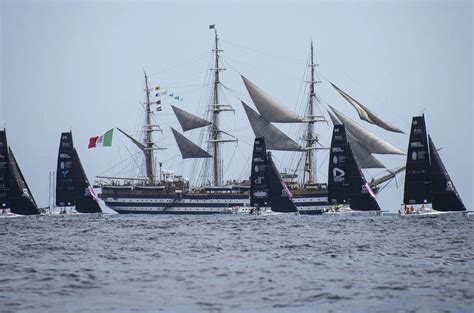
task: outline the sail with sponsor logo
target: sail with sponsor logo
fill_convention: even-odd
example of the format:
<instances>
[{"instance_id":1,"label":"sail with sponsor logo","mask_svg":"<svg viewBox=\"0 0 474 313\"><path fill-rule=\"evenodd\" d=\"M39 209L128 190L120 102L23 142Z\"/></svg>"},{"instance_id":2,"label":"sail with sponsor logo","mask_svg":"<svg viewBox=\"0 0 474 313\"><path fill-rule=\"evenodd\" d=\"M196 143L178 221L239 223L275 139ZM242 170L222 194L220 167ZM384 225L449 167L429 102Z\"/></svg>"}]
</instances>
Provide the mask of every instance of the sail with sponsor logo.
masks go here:
<instances>
[{"instance_id":1,"label":"sail with sponsor logo","mask_svg":"<svg viewBox=\"0 0 474 313\"><path fill-rule=\"evenodd\" d=\"M440 211L465 211L466 209L442 161L438 151L426 129L425 115L413 117L410 134L406 164L406 172L404 186L404 196L403 203L406 205L431 205L433 210Z\"/></svg>"},{"instance_id":2,"label":"sail with sponsor logo","mask_svg":"<svg viewBox=\"0 0 474 313\"><path fill-rule=\"evenodd\" d=\"M252 157L251 172L250 204L254 207L260 208L268 206L275 212L285 213L296 212L298 211L295 205L291 199L291 194L281 177L272 159L270 152L267 152L264 137L255 137Z\"/></svg>"},{"instance_id":3,"label":"sail with sponsor logo","mask_svg":"<svg viewBox=\"0 0 474 313\"><path fill-rule=\"evenodd\" d=\"M350 144L348 141L344 124L334 125L330 153L328 173L328 201L330 205L349 205L352 210L359 211L376 211L380 210L374 194L361 171L358 161L353 152Z\"/></svg>"},{"instance_id":4,"label":"sail with sponsor logo","mask_svg":"<svg viewBox=\"0 0 474 313\"><path fill-rule=\"evenodd\" d=\"M74 206L76 211L80 213L95 213L102 212L99 205L92 188L88 180L78 154L73 143L72 131L61 133L57 162L56 181L56 206L63 207Z\"/></svg>"}]
</instances>

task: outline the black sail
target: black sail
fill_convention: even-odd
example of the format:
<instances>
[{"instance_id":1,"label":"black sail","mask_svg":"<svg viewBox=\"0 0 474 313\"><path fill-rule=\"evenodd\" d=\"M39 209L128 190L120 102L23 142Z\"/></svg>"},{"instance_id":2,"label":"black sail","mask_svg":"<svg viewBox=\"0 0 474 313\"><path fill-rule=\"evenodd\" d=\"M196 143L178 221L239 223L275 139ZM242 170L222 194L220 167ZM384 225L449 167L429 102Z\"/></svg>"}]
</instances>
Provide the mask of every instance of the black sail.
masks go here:
<instances>
[{"instance_id":1,"label":"black sail","mask_svg":"<svg viewBox=\"0 0 474 313\"><path fill-rule=\"evenodd\" d=\"M272 211L285 213L292 212L297 212L297 208L289 196L279 173L271 158L271 154L266 152L265 141L263 137L257 137L254 142L254 146L252 158L251 181L251 206L257 207L270 206Z\"/></svg>"},{"instance_id":2,"label":"black sail","mask_svg":"<svg viewBox=\"0 0 474 313\"><path fill-rule=\"evenodd\" d=\"M431 138L432 137L428 136L429 142L431 162L431 171L432 193L432 208L439 211L465 211L466 209L450 177Z\"/></svg>"},{"instance_id":3,"label":"black sail","mask_svg":"<svg viewBox=\"0 0 474 313\"><path fill-rule=\"evenodd\" d=\"M61 134L58 158L56 180L56 206L75 206L76 211L80 213L94 213L101 212L100 206L90 193L89 188L89 183L87 177L83 168L76 150L73 145L72 132L65 132Z\"/></svg>"},{"instance_id":4,"label":"black sail","mask_svg":"<svg viewBox=\"0 0 474 313\"><path fill-rule=\"evenodd\" d=\"M347 140L344 124L334 125L330 149L330 153L328 173L328 198L329 204L342 204L347 203L347 198L345 194L345 185L347 185Z\"/></svg>"},{"instance_id":5,"label":"black sail","mask_svg":"<svg viewBox=\"0 0 474 313\"><path fill-rule=\"evenodd\" d=\"M11 212L22 215L35 215L41 213L36 203L28 186L11 149L9 147L9 160L10 162L9 166L10 170L9 181L10 189L8 195L8 200L10 204Z\"/></svg>"},{"instance_id":6,"label":"black sail","mask_svg":"<svg viewBox=\"0 0 474 313\"><path fill-rule=\"evenodd\" d=\"M432 203L431 171L430 158L424 115L413 117L410 134L408 149L406 167L406 171L404 187L404 204L417 204Z\"/></svg>"},{"instance_id":7,"label":"black sail","mask_svg":"<svg viewBox=\"0 0 474 313\"><path fill-rule=\"evenodd\" d=\"M40 214L40 212L29 188L20 169L12 151L8 146L5 129L4 131L0 131L0 209L10 208L11 212L21 215L31 215Z\"/></svg>"},{"instance_id":8,"label":"black sail","mask_svg":"<svg viewBox=\"0 0 474 313\"><path fill-rule=\"evenodd\" d=\"M345 194L350 204L350 209L358 211L376 211L381 210L375 198L371 195L367 189L368 184L361 170L357 160L355 157L350 144L348 144L347 149L347 184L343 187L345 187Z\"/></svg>"},{"instance_id":9,"label":"black sail","mask_svg":"<svg viewBox=\"0 0 474 313\"><path fill-rule=\"evenodd\" d=\"M270 193L268 173L268 162L266 150L265 141L263 137L259 137L254 139L254 145L252 157L251 180L250 192L251 196L250 198L252 207L262 207L270 205Z\"/></svg>"},{"instance_id":10,"label":"black sail","mask_svg":"<svg viewBox=\"0 0 474 313\"><path fill-rule=\"evenodd\" d=\"M268 152L268 174L270 186L270 192L271 210L275 212L287 213L296 212L298 211L296 206L291 199L288 193L288 188L284 186L284 183L271 157L271 152Z\"/></svg>"},{"instance_id":11,"label":"black sail","mask_svg":"<svg viewBox=\"0 0 474 313\"><path fill-rule=\"evenodd\" d=\"M9 184L9 176L10 178L8 149L7 142L6 133L3 129L0 133L0 209L10 207L10 204L8 200Z\"/></svg>"},{"instance_id":12,"label":"black sail","mask_svg":"<svg viewBox=\"0 0 474 313\"><path fill-rule=\"evenodd\" d=\"M73 200L75 197L75 191L73 177L73 152L74 148L73 145L72 132L65 132L61 134L61 137L58 156L56 178L56 206L71 206L75 204Z\"/></svg>"},{"instance_id":13,"label":"black sail","mask_svg":"<svg viewBox=\"0 0 474 313\"><path fill-rule=\"evenodd\" d=\"M346 130L344 124L334 125L331 143L328 173L328 200L330 205L341 204L349 204L352 210L363 211L373 211L380 210L378 203L370 194L366 188L367 183L353 152L351 147L347 140Z\"/></svg>"}]
</instances>

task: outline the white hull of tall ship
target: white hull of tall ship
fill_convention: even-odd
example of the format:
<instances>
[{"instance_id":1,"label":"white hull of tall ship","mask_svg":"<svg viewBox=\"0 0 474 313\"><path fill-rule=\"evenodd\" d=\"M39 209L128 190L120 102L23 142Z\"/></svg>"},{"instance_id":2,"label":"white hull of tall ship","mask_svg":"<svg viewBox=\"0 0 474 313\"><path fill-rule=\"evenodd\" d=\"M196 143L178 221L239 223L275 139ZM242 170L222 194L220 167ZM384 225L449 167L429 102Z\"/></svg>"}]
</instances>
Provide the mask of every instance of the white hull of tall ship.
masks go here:
<instances>
[{"instance_id":1,"label":"white hull of tall ship","mask_svg":"<svg viewBox=\"0 0 474 313\"><path fill-rule=\"evenodd\" d=\"M292 198L292 202L293 201L297 208L299 213L303 215L320 215L324 213L328 208L328 196L298 196Z\"/></svg>"},{"instance_id":2,"label":"white hull of tall ship","mask_svg":"<svg viewBox=\"0 0 474 313\"><path fill-rule=\"evenodd\" d=\"M144 197L116 197L104 193L100 197L109 208L120 214L219 214L250 213L250 199L245 195L239 195L215 196L211 194L204 194L200 195L192 194L186 194L180 197L173 195L160 195ZM327 207L327 197L301 197L293 200L301 214L322 214Z\"/></svg>"},{"instance_id":3,"label":"white hull of tall ship","mask_svg":"<svg viewBox=\"0 0 474 313\"><path fill-rule=\"evenodd\" d=\"M114 196L110 194L102 193L100 196L108 208L120 214L229 214L234 213L233 207L248 207L250 203L249 199L244 195L238 195L234 196L230 195L212 197L214 196L207 194L186 194L182 195L170 194L165 194L147 195L146 197L134 196L122 196L118 194Z\"/></svg>"}]
</instances>

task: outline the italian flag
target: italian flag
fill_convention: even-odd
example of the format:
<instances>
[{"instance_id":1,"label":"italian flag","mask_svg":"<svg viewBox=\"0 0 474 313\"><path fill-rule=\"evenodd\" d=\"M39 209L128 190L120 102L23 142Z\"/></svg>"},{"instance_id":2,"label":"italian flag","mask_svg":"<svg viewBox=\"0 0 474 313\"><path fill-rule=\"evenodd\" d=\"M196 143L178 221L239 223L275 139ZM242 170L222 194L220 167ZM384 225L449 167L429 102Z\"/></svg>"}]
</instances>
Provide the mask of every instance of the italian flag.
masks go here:
<instances>
[{"instance_id":1,"label":"italian flag","mask_svg":"<svg viewBox=\"0 0 474 313\"><path fill-rule=\"evenodd\" d=\"M113 128L109 130L103 135L90 137L89 142L88 148L94 148L99 146L108 147L112 146L113 130Z\"/></svg>"}]
</instances>

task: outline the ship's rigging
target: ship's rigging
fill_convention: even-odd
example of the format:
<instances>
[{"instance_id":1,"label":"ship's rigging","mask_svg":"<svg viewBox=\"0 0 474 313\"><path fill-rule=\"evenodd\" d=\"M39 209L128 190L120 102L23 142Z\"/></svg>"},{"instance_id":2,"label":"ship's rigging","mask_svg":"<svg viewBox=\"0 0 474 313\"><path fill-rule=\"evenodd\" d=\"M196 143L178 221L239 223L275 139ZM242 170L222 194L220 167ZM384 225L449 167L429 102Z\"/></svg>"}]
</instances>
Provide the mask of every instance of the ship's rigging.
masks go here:
<instances>
[{"instance_id":1,"label":"ship's rigging","mask_svg":"<svg viewBox=\"0 0 474 313\"><path fill-rule=\"evenodd\" d=\"M264 136L267 141L268 149L295 151L302 165L302 185L312 185L318 183L318 169L316 151L327 148L321 143L316 124L320 122L328 123L319 106L319 97L316 92L316 87L321 81L316 78L316 69L317 65L314 59L314 49L312 41L308 65L309 75L307 82L309 89L306 108L303 117L287 109L247 78L242 76L244 84L257 111L253 110L248 103L241 101L255 136ZM177 129L170 128L180 152L182 159L204 159L199 162L200 166L193 166L195 174L200 167L201 185L221 186L225 185L223 170L224 164L229 161L223 159L223 144L227 142L237 142L237 138L221 129L221 113L235 110L230 104L223 104L221 98L221 87L228 88L221 83L221 72L224 71L217 29L213 27L214 35L212 78L212 93L210 103L207 107L207 118L202 118L173 105L170 106L180 125L183 132L206 127L207 131L207 151L201 148L202 144L195 144ZM353 147L354 153L363 156L362 168L384 168L383 164L371 154L403 154L402 151L367 130L333 107L329 106L328 113L334 124L345 123L348 133L348 139ZM144 105L145 113L144 140L140 141L120 129L143 153L145 160L146 177L148 185L160 184L162 176L156 181L155 161L160 158L160 169L163 160L161 156L156 158L154 152L160 148L153 142L153 131L160 130L157 125L153 125L152 118L153 113L152 106L156 102L151 99L151 90L146 72L145 75L145 100ZM387 122L335 85L329 82L356 110L362 120L393 132L401 132L398 128ZM306 123L301 145L292 139L272 123ZM200 131L200 137L204 132ZM247 144L251 145L250 140Z\"/></svg>"}]
</instances>

